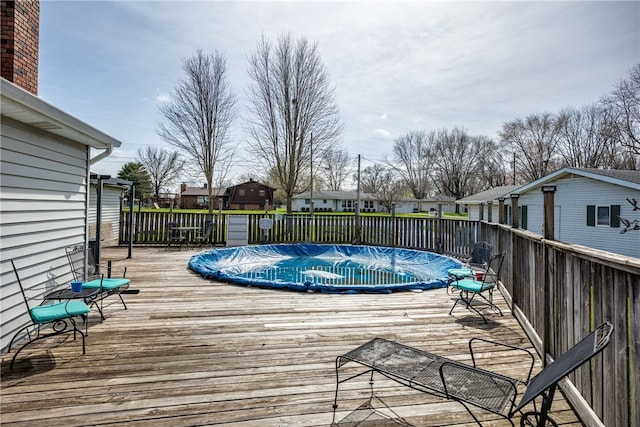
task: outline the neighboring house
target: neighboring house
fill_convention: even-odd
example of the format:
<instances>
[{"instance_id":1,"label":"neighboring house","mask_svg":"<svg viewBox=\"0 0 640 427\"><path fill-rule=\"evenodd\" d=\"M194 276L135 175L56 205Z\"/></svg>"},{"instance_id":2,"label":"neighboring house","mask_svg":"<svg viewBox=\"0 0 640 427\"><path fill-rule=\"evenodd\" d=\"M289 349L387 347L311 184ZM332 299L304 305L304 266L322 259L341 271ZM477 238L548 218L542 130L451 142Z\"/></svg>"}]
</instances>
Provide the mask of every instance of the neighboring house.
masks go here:
<instances>
[{"instance_id":1,"label":"neighboring house","mask_svg":"<svg viewBox=\"0 0 640 427\"><path fill-rule=\"evenodd\" d=\"M123 196L124 192L129 189L133 183L130 181L110 177L102 179L101 206L101 221L100 233L103 244L118 244L120 228L120 215ZM89 239L96 239L97 223L97 191L100 185L99 176L91 174L88 218L89 224Z\"/></svg>"},{"instance_id":2,"label":"neighboring house","mask_svg":"<svg viewBox=\"0 0 640 427\"><path fill-rule=\"evenodd\" d=\"M484 220L492 222L498 222L499 214L499 198L508 198L510 192L520 187L516 185L510 185L506 186L500 186L474 194L456 201L457 204L465 206L470 220ZM504 203L511 203L507 201Z\"/></svg>"},{"instance_id":3,"label":"neighboring house","mask_svg":"<svg viewBox=\"0 0 640 427\"><path fill-rule=\"evenodd\" d=\"M355 212L358 199L357 191L313 191L314 212ZM441 203L443 207L443 212L451 212L455 211L455 199L450 197L437 197L425 199L405 198L399 200L396 204L396 213L408 213L436 211ZM361 193L360 201L361 205L360 212L388 212L387 208L382 205L374 194L370 193ZM304 192L292 197L292 211L306 212L310 210L310 192Z\"/></svg>"},{"instance_id":4,"label":"neighboring house","mask_svg":"<svg viewBox=\"0 0 640 427\"><path fill-rule=\"evenodd\" d=\"M110 154L113 147L120 147L120 142L2 78L0 82L0 131L2 143L0 147L0 201L1 221L0 245L1 273L0 277L1 297L1 348L5 348L11 336L28 321L27 312L9 260L14 259L30 296L34 296L66 283L72 279L64 248L76 244L88 244L89 172L91 165ZM102 150L92 159L91 149Z\"/></svg>"},{"instance_id":5,"label":"neighboring house","mask_svg":"<svg viewBox=\"0 0 640 427\"><path fill-rule=\"evenodd\" d=\"M264 209L268 203L273 203L275 189L266 185L250 179L249 181L233 186L227 188L225 192L226 203L225 207L229 209L251 210Z\"/></svg>"},{"instance_id":6,"label":"neighboring house","mask_svg":"<svg viewBox=\"0 0 640 427\"><path fill-rule=\"evenodd\" d=\"M518 209L520 213L520 227L539 234L544 234L543 225L544 221L543 214L544 208L542 186L555 186L554 201L554 238L564 242L578 244L623 255L640 258L640 171L572 168L563 168L531 183L513 190L512 194L518 194ZM511 201L505 200L505 206L511 207Z\"/></svg>"},{"instance_id":7,"label":"neighboring house","mask_svg":"<svg viewBox=\"0 0 640 427\"><path fill-rule=\"evenodd\" d=\"M180 189L180 206L184 209L208 209L209 193L207 185L200 187L190 187L183 183L182 182ZM226 189L222 188L214 188L212 193L215 200L214 205L216 209L221 207L219 202L222 201L222 207L226 206L226 197L225 193Z\"/></svg>"}]
</instances>

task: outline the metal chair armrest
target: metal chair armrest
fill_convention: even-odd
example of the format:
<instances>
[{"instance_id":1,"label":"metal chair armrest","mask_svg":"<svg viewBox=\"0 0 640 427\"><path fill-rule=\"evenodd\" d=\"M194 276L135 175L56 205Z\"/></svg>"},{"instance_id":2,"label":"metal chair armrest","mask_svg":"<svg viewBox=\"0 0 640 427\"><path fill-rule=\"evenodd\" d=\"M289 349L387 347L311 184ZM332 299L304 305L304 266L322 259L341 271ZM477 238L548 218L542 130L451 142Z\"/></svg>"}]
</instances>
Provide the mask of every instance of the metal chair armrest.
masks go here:
<instances>
[{"instance_id":1,"label":"metal chair armrest","mask_svg":"<svg viewBox=\"0 0 640 427\"><path fill-rule=\"evenodd\" d=\"M474 355L474 342L480 341L486 343L493 345L507 348L513 350L520 351L528 355L530 359L530 363L529 368L526 379L522 381L525 384L529 383L535 362L535 358L533 354L528 350L523 348L508 344L482 338L474 337L469 340L469 349L472 360L473 366L477 367L476 359Z\"/></svg>"}]
</instances>

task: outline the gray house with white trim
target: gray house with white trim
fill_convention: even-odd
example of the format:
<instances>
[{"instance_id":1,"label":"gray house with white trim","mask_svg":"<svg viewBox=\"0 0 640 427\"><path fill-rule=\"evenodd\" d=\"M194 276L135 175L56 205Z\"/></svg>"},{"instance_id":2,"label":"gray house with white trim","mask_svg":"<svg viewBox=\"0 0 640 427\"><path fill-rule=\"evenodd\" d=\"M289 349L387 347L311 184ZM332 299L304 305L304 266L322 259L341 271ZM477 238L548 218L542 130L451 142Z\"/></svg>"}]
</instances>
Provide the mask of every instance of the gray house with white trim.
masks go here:
<instances>
[{"instance_id":1,"label":"gray house with white trim","mask_svg":"<svg viewBox=\"0 0 640 427\"><path fill-rule=\"evenodd\" d=\"M575 168L563 168L540 179L520 187L511 193L518 194L518 204L520 228L526 229L538 234L544 234L544 208L542 186L555 186L554 201L554 239L628 256L640 258L640 171ZM510 205L509 194L504 206Z\"/></svg>"},{"instance_id":2,"label":"gray house with white trim","mask_svg":"<svg viewBox=\"0 0 640 427\"><path fill-rule=\"evenodd\" d=\"M4 349L12 335L28 321L28 314L9 260L14 260L30 296L38 296L58 286L65 285L71 278L64 247L89 242L89 172L92 164L109 155L114 147L120 147L120 142L48 103L8 81L0 77L0 134L2 142L0 146L0 279L1 335L0 348ZM97 150L97 154L92 157L92 150Z\"/></svg>"}]
</instances>

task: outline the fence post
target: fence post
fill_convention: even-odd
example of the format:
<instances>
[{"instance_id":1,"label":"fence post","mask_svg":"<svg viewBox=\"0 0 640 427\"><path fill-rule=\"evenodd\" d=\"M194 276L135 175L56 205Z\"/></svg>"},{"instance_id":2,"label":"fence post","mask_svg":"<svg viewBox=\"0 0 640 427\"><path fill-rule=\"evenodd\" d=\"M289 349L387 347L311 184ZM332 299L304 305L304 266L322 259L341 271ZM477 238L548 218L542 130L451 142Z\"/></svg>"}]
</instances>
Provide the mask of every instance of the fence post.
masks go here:
<instances>
[{"instance_id":1,"label":"fence post","mask_svg":"<svg viewBox=\"0 0 640 427\"><path fill-rule=\"evenodd\" d=\"M542 299L544 303L543 312L542 358L543 366L547 366L547 360L546 355L550 353L552 324L551 318L553 311L551 305L552 304L550 287L552 286L553 280L552 276L555 272L555 265L549 261L549 252L547 243L544 241L542 246L543 252L543 270L545 275ZM545 240L554 240L554 194L556 190L556 186L552 185L543 185L542 189L544 201L544 220L543 218L544 230L543 232Z\"/></svg>"}]
</instances>

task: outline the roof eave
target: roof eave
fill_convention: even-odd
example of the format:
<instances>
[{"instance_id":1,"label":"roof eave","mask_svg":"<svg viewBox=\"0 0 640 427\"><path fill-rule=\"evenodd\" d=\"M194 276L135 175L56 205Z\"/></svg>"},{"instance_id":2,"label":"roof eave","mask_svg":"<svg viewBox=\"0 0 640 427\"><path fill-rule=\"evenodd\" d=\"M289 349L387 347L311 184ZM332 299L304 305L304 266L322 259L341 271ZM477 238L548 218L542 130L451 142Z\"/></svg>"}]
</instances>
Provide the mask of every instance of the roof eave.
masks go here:
<instances>
[{"instance_id":1,"label":"roof eave","mask_svg":"<svg viewBox=\"0 0 640 427\"><path fill-rule=\"evenodd\" d=\"M98 149L105 149L109 147L119 147L121 142L57 108L47 102L15 85L4 78L0 78L1 110L1 115L11 119L42 130L49 133L55 134L90 147Z\"/></svg>"}]
</instances>

